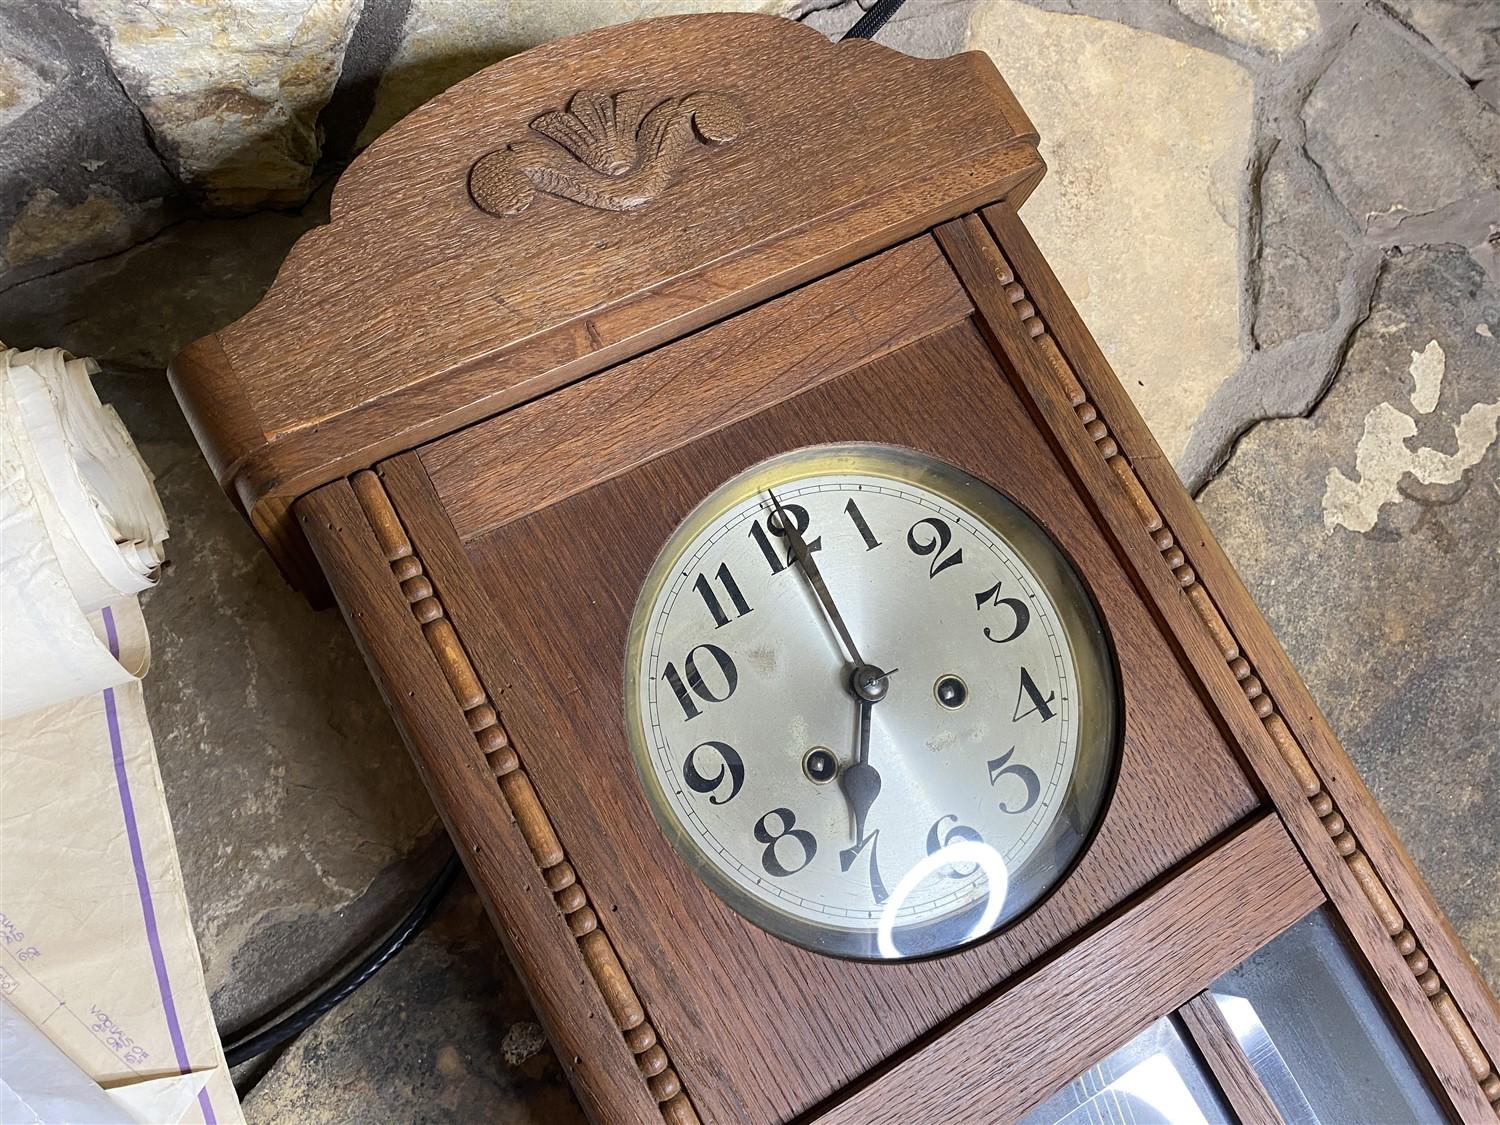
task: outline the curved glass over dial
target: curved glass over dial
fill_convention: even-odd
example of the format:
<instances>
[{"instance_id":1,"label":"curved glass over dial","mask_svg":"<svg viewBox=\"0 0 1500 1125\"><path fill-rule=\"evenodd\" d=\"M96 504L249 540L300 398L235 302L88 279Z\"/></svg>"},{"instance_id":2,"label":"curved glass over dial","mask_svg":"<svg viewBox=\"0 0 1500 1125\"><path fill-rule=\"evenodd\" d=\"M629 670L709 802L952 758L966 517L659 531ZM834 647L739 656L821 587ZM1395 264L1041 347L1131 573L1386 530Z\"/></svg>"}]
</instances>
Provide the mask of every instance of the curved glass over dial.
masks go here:
<instances>
[{"instance_id":1,"label":"curved glass over dial","mask_svg":"<svg viewBox=\"0 0 1500 1125\"><path fill-rule=\"evenodd\" d=\"M1113 780L1121 720L1111 650L1094 606L1072 566L1035 522L1000 493L959 469L909 449L841 443L796 450L753 466L707 496L668 540L644 583L632 620L626 662L626 727L632 752L655 817L678 850L724 902L764 929L806 947L842 956L895 959L931 955L975 941L1014 920L1058 884L1079 857L1100 818Z\"/></svg>"}]
</instances>

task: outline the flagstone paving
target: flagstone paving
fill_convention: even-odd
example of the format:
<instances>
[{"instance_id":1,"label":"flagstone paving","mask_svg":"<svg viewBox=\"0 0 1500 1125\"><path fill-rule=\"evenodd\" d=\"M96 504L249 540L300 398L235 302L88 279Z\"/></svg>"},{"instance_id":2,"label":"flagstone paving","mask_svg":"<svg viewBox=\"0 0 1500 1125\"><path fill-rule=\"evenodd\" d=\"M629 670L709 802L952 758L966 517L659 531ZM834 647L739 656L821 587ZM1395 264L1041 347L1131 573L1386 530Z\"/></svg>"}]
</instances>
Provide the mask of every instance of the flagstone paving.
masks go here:
<instances>
[{"instance_id":1,"label":"flagstone paving","mask_svg":"<svg viewBox=\"0 0 1500 1125\"><path fill-rule=\"evenodd\" d=\"M1486 0L910 0L879 39L915 55L989 51L1039 127L1051 172L1022 213L1491 984L1500 988L1500 608L1500 342L1500 20ZM517 0L475 20L440 0L295 0L248 20L226 2L203 4L183 37L157 39L135 0L0 7L0 340L64 346L102 359L101 394L117 405L155 472L172 522L171 569L144 604L157 651L146 692L215 1009L228 1028L316 980L337 950L396 916L442 860L438 823L341 623L291 594L212 480L162 376L173 352L252 306L297 235L326 220L327 183L352 153L417 102L489 62L551 36L656 10L643 0L564 5ZM461 879L430 928L379 977L264 1069L246 1107L253 1120L576 1120L577 1107L470 888ZM735 5L795 17L836 35L860 14L854 0L743 0ZM197 42L223 47L224 65L206 74ZM673 11L720 6L671 0Z\"/></svg>"}]
</instances>

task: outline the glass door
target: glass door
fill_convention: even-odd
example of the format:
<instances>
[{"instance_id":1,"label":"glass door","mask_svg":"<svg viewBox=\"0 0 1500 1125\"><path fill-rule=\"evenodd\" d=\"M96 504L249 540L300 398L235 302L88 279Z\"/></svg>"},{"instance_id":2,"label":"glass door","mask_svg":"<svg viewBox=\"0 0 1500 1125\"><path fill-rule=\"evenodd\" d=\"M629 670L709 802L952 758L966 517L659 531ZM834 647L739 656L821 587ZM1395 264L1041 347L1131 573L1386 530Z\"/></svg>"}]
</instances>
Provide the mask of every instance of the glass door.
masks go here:
<instances>
[{"instance_id":1,"label":"glass door","mask_svg":"<svg viewBox=\"0 0 1500 1125\"><path fill-rule=\"evenodd\" d=\"M1296 1125L1398 1125L1446 1121L1447 1117L1400 1035L1380 995L1369 985L1326 906L1309 914L1221 977L1176 1013L1158 1021L1026 1115L1025 1125L1198 1125L1267 1120Z\"/></svg>"}]
</instances>

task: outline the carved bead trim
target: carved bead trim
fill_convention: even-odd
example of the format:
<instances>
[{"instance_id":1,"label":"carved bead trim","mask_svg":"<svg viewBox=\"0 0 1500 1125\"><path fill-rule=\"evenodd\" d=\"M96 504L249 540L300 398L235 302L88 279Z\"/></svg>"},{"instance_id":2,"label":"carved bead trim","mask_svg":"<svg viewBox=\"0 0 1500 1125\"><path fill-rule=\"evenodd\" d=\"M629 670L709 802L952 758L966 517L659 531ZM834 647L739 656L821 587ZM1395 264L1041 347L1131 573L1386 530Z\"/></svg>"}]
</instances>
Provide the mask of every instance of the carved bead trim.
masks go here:
<instances>
[{"instance_id":1,"label":"carved bead trim","mask_svg":"<svg viewBox=\"0 0 1500 1125\"><path fill-rule=\"evenodd\" d=\"M582 953L585 962L666 1121L674 1125L694 1125L699 1119L610 941L603 929L502 723L500 716L484 689L440 600L377 474L363 470L350 478L354 494L457 702L542 876Z\"/></svg>"},{"instance_id":2,"label":"carved bead trim","mask_svg":"<svg viewBox=\"0 0 1500 1125\"><path fill-rule=\"evenodd\" d=\"M998 246L990 246L998 279L1019 321L1063 387L1078 420L1126 493L1155 545L1244 693L1245 699L1261 723L1381 923L1458 1048L1484 1097L1500 1115L1500 1071L1493 1065L1408 926L1398 906L1348 826L1305 751L1285 721L1183 551L1100 416Z\"/></svg>"},{"instance_id":3,"label":"carved bead trim","mask_svg":"<svg viewBox=\"0 0 1500 1125\"><path fill-rule=\"evenodd\" d=\"M469 170L469 193L476 204L485 212L502 217L527 209L538 190L601 210L624 211L646 206L664 190L697 141L710 146L728 145L742 133L746 124L738 103L722 93L700 92L662 101L646 112L646 96L638 90L609 95L584 89L573 95L566 110L553 110L532 120L530 129L553 142L530 139L518 141L481 157Z\"/></svg>"}]
</instances>

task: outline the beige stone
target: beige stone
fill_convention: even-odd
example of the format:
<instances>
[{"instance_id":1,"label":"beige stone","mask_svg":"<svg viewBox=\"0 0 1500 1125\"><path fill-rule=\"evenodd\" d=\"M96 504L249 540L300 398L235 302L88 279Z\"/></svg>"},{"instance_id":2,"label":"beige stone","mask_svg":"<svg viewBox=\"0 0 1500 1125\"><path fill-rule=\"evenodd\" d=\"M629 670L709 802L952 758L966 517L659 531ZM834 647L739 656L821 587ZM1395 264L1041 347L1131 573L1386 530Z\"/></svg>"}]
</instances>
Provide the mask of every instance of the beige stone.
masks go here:
<instances>
[{"instance_id":1,"label":"beige stone","mask_svg":"<svg viewBox=\"0 0 1500 1125\"><path fill-rule=\"evenodd\" d=\"M50 189L41 189L31 196L8 231L5 250L6 263L12 267L60 255L79 248L108 240L122 228L124 213L119 202L108 194L92 194L76 205L61 203L58 193Z\"/></svg>"},{"instance_id":2,"label":"beige stone","mask_svg":"<svg viewBox=\"0 0 1500 1125\"><path fill-rule=\"evenodd\" d=\"M528 1020L515 1022L507 1030L501 1044L501 1052L508 1065L517 1066L546 1048L545 1034L537 1023Z\"/></svg>"},{"instance_id":3,"label":"beige stone","mask_svg":"<svg viewBox=\"0 0 1500 1125\"><path fill-rule=\"evenodd\" d=\"M361 143L367 143L413 109L455 83L486 66L533 46L597 27L649 17L711 11L748 11L784 15L797 11L797 0L511 0L507 3L462 4L447 0L412 0L401 38L378 88L374 110L360 137Z\"/></svg>"},{"instance_id":4,"label":"beige stone","mask_svg":"<svg viewBox=\"0 0 1500 1125\"><path fill-rule=\"evenodd\" d=\"M1253 84L1244 69L1225 58L1152 34L1090 17L1041 11L1010 0L992 0L975 8L968 44L991 55L1040 132L1050 171L1021 214L1169 458L1180 459L1196 420L1215 391L1241 363L1239 228L1249 161Z\"/></svg>"},{"instance_id":5,"label":"beige stone","mask_svg":"<svg viewBox=\"0 0 1500 1125\"><path fill-rule=\"evenodd\" d=\"M217 205L236 207L303 199L319 149L315 118L334 90L363 0L275 0L269 3L246 3L241 0L79 0L79 13L93 25L115 71L147 119L163 151L177 162L178 176Z\"/></svg>"},{"instance_id":6,"label":"beige stone","mask_svg":"<svg viewBox=\"0 0 1500 1125\"><path fill-rule=\"evenodd\" d=\"M1304 44L1322 28L1319 14L1314 0L1175 0L1176 5L1185 15L1228 39L1260 51L1280 56Z\"/></svg>"}]
</instances>

